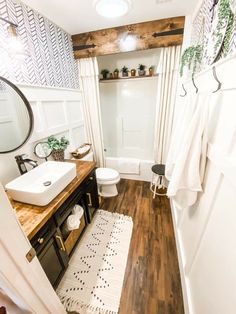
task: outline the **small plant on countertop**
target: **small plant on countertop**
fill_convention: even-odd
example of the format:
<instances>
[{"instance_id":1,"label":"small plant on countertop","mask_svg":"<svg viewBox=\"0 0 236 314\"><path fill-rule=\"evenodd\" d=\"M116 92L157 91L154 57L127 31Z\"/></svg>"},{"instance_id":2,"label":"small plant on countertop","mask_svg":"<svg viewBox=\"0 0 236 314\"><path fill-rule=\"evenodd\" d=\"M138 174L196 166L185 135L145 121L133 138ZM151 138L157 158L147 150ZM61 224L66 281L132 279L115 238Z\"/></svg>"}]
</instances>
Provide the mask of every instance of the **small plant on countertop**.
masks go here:
<instances>
[{"instance_id":1,"label":"small plant on countertop","mask_svg":"<svg viewBox=\"0 0 236 314\"><path fill-rule=\"evenodd\" d=\"M103 77L103 79L107 79L108 77L108 73L109 75L110 71L106 69L102 69L104 70L101 70L101 74Z\"/></svg>"},{"instance_id":2,"label":"small plant on countertop","mask_svg":"<svg viewBox=\"0 0 236 314\"><path fill-rule=\"evenodd\" d=\"M69 140L67 140L64 136L59 139L58 139L54 136L50 136L47 141L47 142L49 146L52 150L52 157L55 159L53 160L62 161L64 160L64 152L66 148L67 148L69 144Z\"/></svg>"},{"instance_id":3,"label":"small plant on countertop","mask_svg":"<svg viewBox=\"0 0 236 314\"><path fill-rule=\"evenodd\" d=\"M198 63L200 66L202 59L203 48L202 45L197 45L195 46L191 46L184 50L182 57L181 56L180 74L181 78L183 75L183 71L185 66L188 66L188 68L190 71L192 67L192 74L193 76L196 72L197 67Z\"/></svg>"},{"instance_id":4,"label":"small plant on countertop","mask_svg":"<svg viewBox=\"0 0 236 314\"><path fill-rule=\"evenodd\" d=\"M139 76L144 76L146 73L145 68L147 67L145 65L141 64L139 64L138 70Z\"/></svg>"},{"instance_id":5,"label":"small plant on countertop","mask_svg":"<svg viewBox=\"0 0 236 314\"><path fill-rule=\"evenodd\" d=\"M122 75L123 77L127 77L128 75L129 70L128 69L126 66L123 66L122 70L121 68Z\"/></svg>"}]
</instances>

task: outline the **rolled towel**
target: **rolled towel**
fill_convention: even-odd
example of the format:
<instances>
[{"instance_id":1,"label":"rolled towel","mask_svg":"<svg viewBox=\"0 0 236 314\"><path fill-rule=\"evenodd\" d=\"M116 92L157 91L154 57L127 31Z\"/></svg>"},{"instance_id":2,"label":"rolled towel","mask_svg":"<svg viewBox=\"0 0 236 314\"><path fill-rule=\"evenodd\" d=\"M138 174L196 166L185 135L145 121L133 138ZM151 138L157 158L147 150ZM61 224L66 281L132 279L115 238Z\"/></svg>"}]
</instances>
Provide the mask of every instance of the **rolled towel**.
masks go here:
<instances>
[{"instance_id":1,"label":"rolled towel","mask_svg":"<svg viewBox=\"0 0 236 314\"><path fill-rule=\"evenodd\" d=\"M67 224L67 229L70 231L74 230L79 228L80 224L80 218L76 215L70 215L69 217L68 215L66 226Z\"/></svg>"},{"instance_id":2,"label":"rolled towel","mask_svg":"<svg viewBox=\"0 0 236 314\"><path fill-rule=\"evenodd\" d=\"M83 217L84 211L83 207L79 205L75 205L72 210L72 214L75 215L80 219L81 219L82 215Z\"/></svg>"}]
</instances>

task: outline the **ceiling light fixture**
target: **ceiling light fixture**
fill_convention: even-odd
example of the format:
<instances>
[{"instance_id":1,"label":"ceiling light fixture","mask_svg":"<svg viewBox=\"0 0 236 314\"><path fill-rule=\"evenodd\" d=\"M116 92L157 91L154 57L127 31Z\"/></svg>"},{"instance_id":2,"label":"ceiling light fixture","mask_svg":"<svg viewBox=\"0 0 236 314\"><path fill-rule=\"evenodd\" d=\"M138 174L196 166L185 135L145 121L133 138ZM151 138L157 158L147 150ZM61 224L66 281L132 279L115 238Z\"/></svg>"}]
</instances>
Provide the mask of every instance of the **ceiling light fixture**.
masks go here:
<instances>
[{"instance_id":1,"label":"ceiling light fixture","mask_svg":"<svg viewBox=\"0 0 236 314\"><path fill-rule=\"evenodd\" d=\"M114 18L124 16L130 10L131 6L131 0L96 0L94 4L95 4L95 7L98 14L104 17L110 18Z\"/></svg>"}]
</instances>

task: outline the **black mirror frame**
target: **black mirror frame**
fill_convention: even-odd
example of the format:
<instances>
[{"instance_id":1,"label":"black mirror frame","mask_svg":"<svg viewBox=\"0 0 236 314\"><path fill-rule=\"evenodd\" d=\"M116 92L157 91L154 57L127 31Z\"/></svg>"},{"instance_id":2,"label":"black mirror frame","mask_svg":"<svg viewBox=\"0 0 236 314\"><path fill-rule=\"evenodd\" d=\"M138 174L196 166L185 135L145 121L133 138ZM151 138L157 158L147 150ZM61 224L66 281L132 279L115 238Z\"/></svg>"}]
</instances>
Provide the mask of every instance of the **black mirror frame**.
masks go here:
<instances>
[{"instance_id":1,"label":"black mirror frame","mask_svg":"<svg viewBox=\"0 0 236 314\"><path fill-rule=\"evenodd\" d=\"M0 152L0 154L3 154L10 153L17 150L23 146L28 140L32 133L34 125L34 121L33 112L29 102L27 99L17 86L12 83L6 79L4 77L0 76L0 80L1 80L10 86L16 91L23 101L26 106L29 115L30 123L29 130L25 139L20 145L15 148L11 150Z\"/></svg>"}]
</instances>

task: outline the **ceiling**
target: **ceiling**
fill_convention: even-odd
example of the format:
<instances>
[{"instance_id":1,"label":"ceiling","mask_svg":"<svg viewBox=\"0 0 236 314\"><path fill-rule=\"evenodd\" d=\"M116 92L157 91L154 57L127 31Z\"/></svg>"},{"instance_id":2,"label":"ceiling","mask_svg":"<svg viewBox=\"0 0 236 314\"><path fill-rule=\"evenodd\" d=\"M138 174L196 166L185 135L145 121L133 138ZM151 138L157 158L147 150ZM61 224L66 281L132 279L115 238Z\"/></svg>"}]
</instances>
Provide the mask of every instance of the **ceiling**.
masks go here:
<instances>
[{"instance_id":1,"label":"ceiling","mask_svg":"<svg viewBox=\"0 0 236 314\"><path fill-rule=\"evenodd\" d=\"M20 0L40 13L72 35L89 31L141 22L154 20L171 17L186 15L192 12L198 0L168 0L163 2L163 0L133 0L132 8L126 16L114 19L108 19L98 15L93 5L93 0Z\"/></svg>"}]
</instances>

